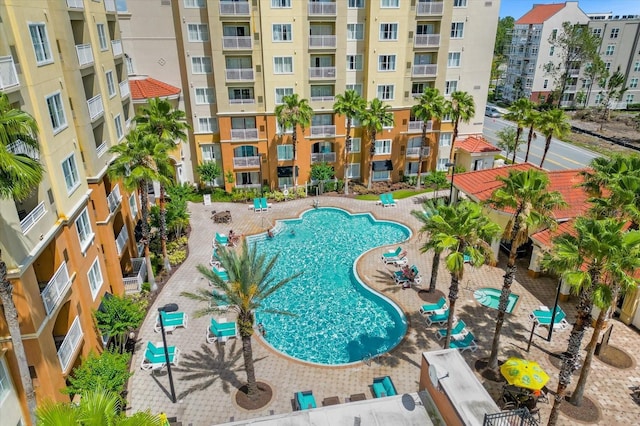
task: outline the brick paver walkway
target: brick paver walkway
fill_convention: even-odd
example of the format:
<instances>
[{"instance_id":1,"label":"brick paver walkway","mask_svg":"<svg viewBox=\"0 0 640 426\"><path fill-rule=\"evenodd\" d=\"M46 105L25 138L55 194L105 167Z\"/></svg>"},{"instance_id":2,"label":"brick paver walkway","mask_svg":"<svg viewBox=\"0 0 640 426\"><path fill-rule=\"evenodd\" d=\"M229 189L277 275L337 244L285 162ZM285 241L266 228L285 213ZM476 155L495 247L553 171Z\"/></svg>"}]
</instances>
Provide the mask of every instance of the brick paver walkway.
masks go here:
<instances>
[{"instance_id":1,"label":"brick paver walkway","mask_svg":"<svg viewBox=\"0 0 640 426\"><path fill-rule=\"evenodd\" d=\"M422 352L440 348L434 333L437 326L428 327L418 312L421 302L416 289L403 290L394 284L390 275L394 268L384 266L378 259L383 248L375 249L361 258L358 269L365 282L395 301L403 308L411 323L406 338L391 352L370 363L340 368L319 367L294 361L273 351L257 336L253 340L256 373L259 380L269 383L275 392L272 402L262 410L249 412L235 406L233 395L245 380L240 341L231 340L224 347L205 343L205 332L209 318L195 318L192 314L198 308L197 303L180 296L182 291L208 287L208 283L195 269L198 264L208 265L214 233L233 231L247 235L264 232L278 219L291 218L312 207L312 199L274 203L268 212L254 213L248 204L216 203L209 207L190 204L192 230L189 241L190 256L165 285L141 328L137 350L133 357L132 371L135 375L129 380L128 398L132 411L148 409L177 417L186 425L209 425L291 411L293 392L312 389L319 404L324 398L338 395L342 401L348 395L363 392L372 399L369 387L374 377L390 374L400 393L417 391ZM548 354L565 351L569 330L555 332L551 343L537 336L529 354L525 351L531 327L527 314L541 305L551 306L554 302L556 282L547 278L532 279L526 275L526 264L521 264L512 291L520 296L518 304L505 323L501 340L502 358L517 356L538 361L551 377L548 387L553 390L557 386L558 364ZM596 400L602 412L601 424L639 424L640 407L630 399L628 387L633 384L640 385L640 372L636 366L639 358L640 341L638 332L614 320L615 327L610 343L634 356L634 366L626 370L614 369L595 358L586 394ZM468 268L462 281L456 312L477 338L480 348L476 353L465 353L464 357L472 367L477 360L488 356L493 334L496 311L480 305L473 297L474 290L480 287L501 287L503 272L499 264L497 268L485 266L479 269ZM188 328L177 330L167 336L168 343L181 349L180 371L173 371L178 403L171 404L166 369L154 375L139 368L147 341L160 342L162 337L153 331L157 307L175 301L189 316ZM409 212L420 207L420 197L398 200L398 208L384 208L372 202L336 197L319 197L320 206L340 207L353 212L372 212L376 218L400 221L413 229L414 235L404 246L408 249L410 261L418 266L428 282L432 253L420 254L419 222ZM234 218L231 225L213 224L211 210L229 210ZM442 263L438 279L438 289L447 294L449 276ZM501 387L478 376L492 396L498 398ZM561 304L571 323L575 315L575 301ZM551 406L542 404L543 423L547 419ZM576 424L561 415L560 424ZM590 330L585 337L585 346L591 335ZM539 331L546 336L546 328Z\"/></svg>"}]
</instances>

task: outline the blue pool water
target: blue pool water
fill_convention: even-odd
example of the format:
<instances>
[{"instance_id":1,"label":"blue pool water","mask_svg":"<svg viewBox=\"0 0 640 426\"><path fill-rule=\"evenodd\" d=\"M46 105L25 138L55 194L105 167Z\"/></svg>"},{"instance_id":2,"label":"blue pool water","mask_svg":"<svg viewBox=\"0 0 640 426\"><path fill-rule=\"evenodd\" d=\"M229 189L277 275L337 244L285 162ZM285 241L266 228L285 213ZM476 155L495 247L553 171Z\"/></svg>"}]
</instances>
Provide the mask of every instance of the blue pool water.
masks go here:
<instances>
[{"instance_id":1,"label":"blue pool water","mask_svg":"<svg viewBox=\"0 0 640 426\"><path fill-rule=\"evenodd\" d=\"M276 282L302 270L303 275L289 283L268 298L256 315L256 323L262 323L266 332L266 340L276 349L292 357L309 362L334 365L356 362L391 349L400 342L407 329L406 318L400 309L388 299L370 290L355 277L354 261L365 252L379 246L399 243L410 238L410 230L404 226L391 222L377 221L369 214L352 215L342 210L330 208L321 208L305 212L299 219L279 221L276 227L278 232L272 240L254 236L249 242L257 244L258 253L266 253L269 258L278 254L278 260L272 274ZM266 309L288 311L296 316L265 313ZM379 272L372 270L369 275L376 276Z\"/></svg>"}]
</instances>

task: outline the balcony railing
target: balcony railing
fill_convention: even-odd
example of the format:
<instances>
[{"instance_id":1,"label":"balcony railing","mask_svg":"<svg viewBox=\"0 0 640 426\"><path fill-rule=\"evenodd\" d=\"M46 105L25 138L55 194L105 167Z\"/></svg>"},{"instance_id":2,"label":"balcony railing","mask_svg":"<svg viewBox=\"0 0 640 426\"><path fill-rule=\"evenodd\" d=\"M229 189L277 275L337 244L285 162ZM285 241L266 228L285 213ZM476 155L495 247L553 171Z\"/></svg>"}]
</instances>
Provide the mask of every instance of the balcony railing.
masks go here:
<instances>
[{"instance_id":1,"label":"balcony railing","mask_svg":"<svg viewBox=\"0 0 640 426\"><path fill-rule=\"evenodd\" d=\"M322 125L320 126L311 126L310 130L311 134L312 137L335 136L336 132L336 126L334 125Z\"/></svg>"},{"instance_id":2,"label":"balcony railing","mask_svg":"<svg viewBox=\"0 0 640 426\"><path fill-rule=\"evenodd\" d=\"M260 167L260 156L249 156L247 157L234 157L233 162L234 168L256 168Z\"/></svg>"},{"instance_id":3,"label":"balcony railing","mask_svg":"<svg viewBox=\"0 0 640 426\"><path fill-rule=\"evenodd\" d=\"M119 83L119 89L121 98L124 99L130 96L130 89L129 85L128 80L126 80Z\"/></svg>"},{"instance_id":4,"label":"balcony railing","mask_svg":"<svg viewBox=\"0 0 640 426\"><path fill-rule=\"evenodd\" d=\"M313 2L308 4L308 16L336 16L337 10L336 3L322 2Z\"/></svg>"},{"instance_id":5,"label":"balcony railing","mask_svg":"<svg viewBox=\"0 0 640 426\"><path fill-rule=\"evenodd\" d=\"M25 155L35 160L39 160L40 156L39 151L28 145L22 140L19 139L11 143L6 146L7 151L17 155Z\"/></svg>"},{"instance_id":6,"label":"balcony railing","mask_svg":"<svg viewBox=\"0 0 640 426\"><path fill-rule=\"evenodd\" d=\"M336 79L336 67L309 67L309 79Z\"/></svg>"},{"instance_id":7,"label":"balcony railing","mask_svg":"<svg viewBox=\"0 0 640 426\"><path fill-rule=\"evenodd\" d=\"M106 153L108 149L108 146L107 141L103 141L96 149L96 153L98 157L100 157Z\"/></svg>"},{"instance_id":8,"label":"balcony railing","mask_svg":"<svg viewBox=\"0 0 640 426\"><path fill-rule=\"evenodd\" d=\"M570 92L575 92L577 89L577 85L569 85L565 87L565 91Z\"/></svg>"},{"instance_id":9,"label":"balcony railing","mask_svg":"<svg viewBox=\"0 0 640 426\"><path fill-rule=\"evenodd\" d=\"M230 98L229 101L230 104L254 104L255 102L255 98Z\"/></svg>"},{"instance_id":10,"label":"balcony railing","mask_svg":"<svg viewBox=\"0 0 640 426\"><path fill-rule=\"evenodd\" d=\"M408 147L406 151L406 157L419 157L421 147Z\"/></svg>"},{"instance_id":11,"label":"balcony railing","mask_svg":"<svg viewBox=\"0 0 640 426\"><path fill-rule=\"evenodd\" d=\"M252 40L250 36L223 36L223 49L243 50L252 48Z\"/></svg>"},{"instance_id":12,"label":"balcony railing","mask_svg":"<svg viewBox=\"0 0 640 426\"><path fill-rule=\"evenodd\" d=\"M414 47L438 47L440 43L440 34L418 34L414 36Z\"/></svg>"},{"instance_id":13,"label":"balcony railing","mask_svg":"<svg viewBox=\"0 0 640 426\"><path fill-rule=\"evenodd\" d=\"M250 128L248 129L231 129L231 140L254 140L258 139L258 128Z\"/></svg>"},{"instance_id":14,"label":"balcony railing","mask_svg":"<svg viewBox=\"0 0 640 426\"><path fill-rule=\"evenodd\" d=\"M579 75L580 71L580 69L569 69L568 71L568 75L571 77L577 77Z\"/></svg>"},{"instance_id":15,"label":"balcony railing","mask_svg":"<svg viewBox=\"0 0 640 426\"><path fill-rule=\"evenodd\" d=\"M107 197L108 204L110 213L114 213L120 204L122 199L118 184L117 183ZM122 228L126 231L126 227Z\"/></svg>"},{"instance_id":16,"label":"balcony railing","mask_svg":"<svg viewBox=\"0 0 640 426\"><path fill-rule=\"evenodd\" d=\"M237 69L226 69L226 81L254 81L254 72L253 68L239 68Z\"/></svg>"},{"instance_id":17,"label":"balcony railing","mask_svg":"<svg viewBox=\"0 0 640 426\"><path fill-rule=\"evenodd\" d=\"M115 0L104 0L104 3L106 12L110 13L114 13L117 11L116 4Z\"/></svg>"},{"instance_id":18,"label":"balcony railing","mask_svg":"<svg viewBox=\"0 0 640 426\"><path fill-rule=\"evenodd\" d=\"M415 76L436 76L437 74L437 64L426 64L422 65L414 65L412 71L412 75Z\"/></svg>"},{"instance_id":19,"label":"balcony railing","mask_svg":"<svg viewBox=\"0 0 640 426\"><path fill-rule=\"evenodd\" d=\"M336 48L336 35L309 35L309 48Z\"/></svg>"},{"instance_id":20,"label":"balcony railing","mask_svg":"<svg viewBox=\"0 0 640 426\"><path fill-rule=\"evenodd\" d=\"M335 99L336 98L332 95L328 96L311 96L311 101L316 102L333 102Z\"/></svg>"},{"instance_id":21,"label":"balcony railing","mask_svg":"<svg viewBox=\"0 0 640 426\"><path fill-rule=\"evenodd\" d=\"M94 63L94 59L91 44L82 44L80 45L76 45L76 50L80 67L86 66Z\"/></svg>"},{"instance_id":22,"label":"balcony railing","mask_svg":"<svg viewBox=\"0 0 640 426\"><path fill-rule=\"evenodd\" d=\"M0 58L0 90L5 90L9 88L19 86L19 81L16 68L15 63L12 56L5 56Z\"/></svg>"},{"instance_id":23,"label":"balcony railing","mask_svg":"<svg viewBox=\"0 0 640 426\"><path fill-rule=\"evenodd\" d=\"M59 349L58 350L58 356L63 372L66 372L70 365L73 356L81 342L83 337L83 333L78 315L76 316Z\"/></svg>"},{"instance_id":24,"label":"balcony railing","mask_svg":"<svg viewBox=\"0 0 640 426\"><path fill-rule=\"evenodd\" d=\"M120 256L125 248L129 238L129 233L128 233L126 225L123 225L121 230L118 235L116 239L116 245L118 256Z\"/></svg>"},{"instance_id":25,"label":"balcony railing","mask_svg":"<svg viewBox=\"0 0 640 426\"><path fill-rule=\"evenodd\" d=\"M45 215L46 211L44 201L42 201L26 216L20 221L21 230L24 235Z\"/></svg>"},{"instance_id":26,"label":"balcony railing","mask_svg":"<svg viewBox=\"0 0 640 426\"><path fill-rule=\"evenodd\" d=\"M326 162L331 163L336 161L336 153L334 152L330 152L326 153L312 153L311 156L311 163Z\"/></svg>"},{"instance_id":27,"label":"balcony railing","mask_svg":"<svg viewBox=\"0 0 640 426\"><path fill-rule=\"evenodd\" d=\"M416 6L416 12L417 16L427 16L442 15L443 11L443 2L418 2Z\"/></svg>"},{"instance_id":28,"label":"balcony railing","mask_svg":"<svg viewBox=\"0 0 640 426\"><path fill-rule=\"evenodd\" d=\"M92 122L104 113L104 106L102 100L102 96L99 94L88 100L87 99L87 103L91 120Z\"/></svg>"},{"instance_id":29,"label":"balcony railing","mask_svg":"<svg viewBox=\"0 0 640 426\"><path fill-rule=\"evenodd\" d=\"M112 40L111 42L113 55L116 57L121 56L123 53L122 43L121 40Z\"/></svg>"},{"instance_id":30,"label":"balcony railing","mask_svg":"<svg viewBox=\"0 0 640 426\"><path fill-rule=\"evenodd\" d=\"M67 7L70 9L84 9L84 7L83 0L67 0Z\"/></svg>"},{"instance_id":31,"label":"balcony railing","mask_svg":"<svg viewBox=\"0 0 640 426\"><path fill-rule=\"evenodd\" d=\"M41 297L43 301L47 315L54 311L58 304L66 294L71 285L71 283L66 262L63 262L49 281L41 293Z\"/></svg>"},{"instance_id":32,"label":"balcony railing","mask_svg":"<svg viewBox=\"0 0 640 426\"><path fill-rule=\"evenodd\" d=\"M219 11L221 16L250 16L250 7L248 2L234 2L236 1L229 2L221 1L219 5Z\"/></svg>"},{"instance_id":33,"label":"balcony railing","mask_svg":"<svg viewBox=\"0 0 640 426\"><path fill-rule=\"evenodd\" d=\"M132 274L128 275L129 276L123 278L123 283L126 293L129 294L133 293L140 292L142 284L145 282L147 275L147 270L144 256L140 258L132 258Z\"/></svg>"},{"instance_id":34,"label":"balcony railing","mask_svg":"<svg viewBox=\"0 0 640 426\"><path fill-rule=\"evenodd\" d=\"M422 132L422 128L424 123L423 121L409 121L408 124L407 131L410 133L418 133ZM431 131L432 129L432 121L428 121L427 124L427 131Z\"/></svg>"}]
</instances>

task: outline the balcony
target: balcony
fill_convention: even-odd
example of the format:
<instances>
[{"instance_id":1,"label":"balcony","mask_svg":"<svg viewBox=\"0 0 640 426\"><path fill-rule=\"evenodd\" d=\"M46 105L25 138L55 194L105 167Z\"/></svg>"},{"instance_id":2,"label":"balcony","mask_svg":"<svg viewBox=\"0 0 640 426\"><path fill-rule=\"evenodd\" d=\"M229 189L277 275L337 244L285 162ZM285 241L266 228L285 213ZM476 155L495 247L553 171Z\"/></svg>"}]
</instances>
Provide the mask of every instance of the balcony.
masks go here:
<instances>
[{"instance_id":1,"label":"balcony","mask_svg":"<svg viewBox=\"0 0 640 426\"><path fill-rule=\"evenodd\" d=\"M252 40L250 36L223 36L223 49L234 50L248 50L252 49Z\"/></svg>"},{"instance_id":2,"label":"balcony","mask_svg":"<svg viewBox=\"0 0 640 426\"><path fill-rule=\"evenodd\" d=\"M103 141L97 148L96 146L96 153L98 157L100 157L106 153L108 149L108 146L107 141Z\"/></svg>"},{"instance_id":3,"label":"balcony","mask_svg":"<svg viewBox=\"0 0 640 426\"><path fill-rule=\"evenodd\" d=\"M250 9L249 2L227 1L221 1L219 5L219 12L221 16L250 16Z\"/></svg>"},{"instance_id":4,"label":"balcony","mask_svg":"<svg viewBox=\"0 0 640 426\"><path fill-rule=\"evenodd\" d=\"M129 237L129 236L126 225L123 225L116 239L116 245L118 256L120 256L124 250L128 241Z\"/></svg>"},{"instance_id":5,"label":"balcony","mask_svg":"<svg viewBox=\"0 0 640 426\"><path fill-rule=\"evenodd\" d=\"M122 55L123 55L123 51L122 44L121 40L112 40L111 42L113 54L114 57L118 57Z\"/></svg>"},{"instance_id":6,"label":"balcony","mask_svg":"<svg viewBox=\"0 0 640 426\"><path fill-rule=\"evenodd\" d=\"M229 104L235 105L250 104L255 104L255 98L230 98L229 100Z\"/></svg>"},{"instance_id":7,"label":"balcony","mask_svg":"<svg viewBox=\"0 0 640 426\"><path fill-rule=\"evenodd\" d=\"M17 155L25 155L35 160L39 160L40 156L39 151L28 145L23 141L19 139L11 143L6 146L7 151Z\"/></svg>"},{"instance_id":8,"label":"balcony","mask_svg":"<svg viewBox=\"0 0 640 426\"><path fill-rule=\"evenodd\" d=\"M421 48L419 47L426 48L435 48L439 47L440 41L440 34L416 34L414 38L414 47Z\"/></svg>"},{"instance_id":9,"label":"balcony","mask_svg":"<svg viewBox=\"0 0 640 426\"><path fill-rule=\"evenodd\" d=\"M97 95L87 101L89 112L90 117L92 122L94 121L104 113L104 106L102 100L102 95Z\"/></svg>"},{"instance_id":10,"label":"balcony","mask_svg":"<svg viewBox=\"0 0 640 426\"><path fill-rule=\"evenodd\" d=\"M94 59L91 44L82 44L80 45L76 45L76 50L79 63L80 67L88 66L94 63Z\"/></svg>"},{"instance_id":11,"label":"balcony","mask_svg":"<svg viewBox=\"0 0 640 426\"><path fill-rule=\"evenodd\" d=\"M44 201L42 201L28 214L23 218L20 222L21 229L23 234L25 234L45 215L46 211Z\"/></svg>"},{"instance_id":12,"label":"balcony","mask_svg":"<svg viewBox=\"0 0 640 426\"><path fill-rule=\"evenodd\" d=\"M128 80L126 80L119 83L119 89L121 98L124 99L128 98L130 95L130 89L129 85Z\"/></svg>"},{"instance_id":13,"label":"balcony","mask_svg":"<svg viewBox=\"0 0 640 426\"><path fill-rule=\"evenodd\" d=\"M410 121L408 122L407 131L409 133L421 133L424 122L422 121ZM432 121L428 121L427 124L427 131L431 131L432 129Z\"/></svg>"},{"instance_id":14,"label":"balcony","mask_svg":"<svg viewBox=\"0 0 640 426\"><path fill-rule=\"evenodd\" d=\"M567 85L565 88L565 92L575 92L577 89L577 85Z\"/></svg>"},{"instance_id":15,"label":"balcony","mask_svg":"<svg viewBox=\"0 0 640 426\"><path fill-rule=\"evenodd\" d=\"M117 11L116 4L115 0L104 0L105 9L107 13L116 13Z\"/></svg>"},{"instance_id":16,"label":"balcony","mask_svg":"<svg viewBox=\"0 0 640 426\"><path fill-rule=\"evenodd\" d=\"M335 100L335 96L331 95L332 96L311 96L310 99L313 102L334 102Z\"/></svg>"},{"instance_id":17,"label":"balcony","mask_svg":"<svg viewBox=\"0 0 640 426\"><path fill-rule=\"evenodd\" d=\"M336 16L337 10L336 3L324 2L312 2L308 4L308 16L319 16L323 17L332 16Z\"/></svg>"},{"instance_id":18,"label":"balcony","mask_svg":"<svg viewBox=\"0 0 640 426\"><path fill-rule=\"evenodd\" d=\"M580 69L569 69L568 71L568 75L571 77L577 77L580 73Z\"/></svg>"},{"instance_id":19,"label":"balcony","mask_svg":"<svg viewBox=\"0 0 640 426\"><path fill-rule=\"evenodd\" d=\"M121 203L122 199L118 184L117 183L107 197L108 204L110 213L114 213L117 209ZM126 227L122 228L126 231Z\"/></svg>"},{"instance_id":20,"label":"balcony","mask_svg":"<svg viewBox=\"0 0 640 426\"><path fill-rule=\"evenodd\" d=\"M336 67L309 67L309 79L336 79Z\"/></svg>"},{"instance_id":21,"label":"balcony","mask_svg":"<svg viewBox=\"0 0 640 426\"><path fill-rule=\"evenodd\" d=\"M58 356L63 372L66 372L70 366L73 356L76 352L83 338L83 333L79 318L77 315L58 350Z\"/></svg>"},{"instance_id":22,"label":"balcony","mask_svg":"<svg viewBox=\"0 0 640 426\"><path fill-rule=\"evenodd\" d=\"M66 262L63 262L46 285L46 286L41 292L41 296L47 315L53 312L64 297L71 286L71 283Z\"/></svg>"},{"instance_id":23,"label":"balcony","mask_svg":"<svg viewBox=\"0 0 640 426\"><path fill-rule=\"evenodd\" d=\"M406 153L406 157L408 157L419 158L421 150L422 150L422 156L423 158L429 156L430 152L430 147L408 147Z\"/></svg>"},{"instance_id":24,"label":"balcony","mask_svg":"<svg viewBox=\"0 0 640 426\"><path fill-rule=\"evenodd\" d=\"M240 68L236 69L226 69L225 72L226 77L226 81L254 81L254 72L253 68Z\"/></svg>"},{"instance_id":25,"label":"balcony","mask_svg":"<svg viewBox=\"0 0 640 426\"><path fill-rule=\"evenodd\" d=\"M258 128L250 128L248 129L231 129L231 140L258 140Z\"/></svg>"},{"instance_id":26,"label":"balcony","mask_svg":"<svg viewBox=\"0 0 640 426\"><path fill-rule=\"evenodd\" d=\"M145 258L141 257L142 258L132 258L132 274L129 275L123 278L123 284L125 289L125 293L128 294L140 292L142 284L146 281L147 273Z\"/></svg>"},{"instance_id":27,"label":"balcony","mask_svg":"<svg viewBox=\"0 0 640 426\"><path fill-rule=\"evenodd\" d=\"M336 48L336 35L309 35L309 49L319 49Z\"/></svg>"},{"instance_id":28,"label":"balcony","mask_svg":"<svg viewBox=\"0 0 640 426\"><path fill-rule=\"evenodd\" d=\"M311 126L310 129L311 137L320 137L335 136L336 132L336 126L334 125L321 125L319 126Z\"/></svg>"},{"instance_id":29,"label":"balcony","mask_svg":"<svg viewBox=\"0 0 640 426\"><path fill-rule=\"evenodd\" d=\"M311 163L316 163L325 162L332 163L336 161L336 153L334 152L329 152L325 153L312 153L311 156Z\"/></svg>"},{"instance_id":30,"label":"balcony","mask_svg":"<svg viewBox=\"0 0 640 426\"><path fill-rule=\"evenodd\" d=\"M443 14L443 8L444 2L419 2L416 6L416 16L438 16Z\"/></svg>"},{"instance_id":31,"label":"balcony","mask_svg":"<svg viewBox=\"0 0 640 426\"><path fill-rule=\"evenodd\" d=\"M234 157L233 162L234 168L260 168L260 156L249 156L247 157Z\"/></svg>"},{"instance_id":32,"label":"balcony","mask_svg":"<svg viewBox=\"0 0 640 426\"><path fill-rule=\"evenodd\" d=\"M12 56L5 56L0 58L0 90L6 90L10 88L17 87L20 85L14 60Z\"/></svg>"},{"instance_id":33,"label":"balcony","mask_svg":"<svg viewBox=\"0 0 640 426\"><path fill-rule=\"evenodd\" d=\"M67 4L67 7L70 9L84 9L84 7L83 0L66 0Z\"/></svg>"},{"instance_id":34,"label":"balcony","mask_svg":"<svg viewBox=\"0 0 640 426\"><path fill-rule=\"evenodd\" d=\"M437 74L437 64L427 64L423 65L414 65L412 69L412 76L417 77L435 77Z\"/></svg>"}]
</instances>

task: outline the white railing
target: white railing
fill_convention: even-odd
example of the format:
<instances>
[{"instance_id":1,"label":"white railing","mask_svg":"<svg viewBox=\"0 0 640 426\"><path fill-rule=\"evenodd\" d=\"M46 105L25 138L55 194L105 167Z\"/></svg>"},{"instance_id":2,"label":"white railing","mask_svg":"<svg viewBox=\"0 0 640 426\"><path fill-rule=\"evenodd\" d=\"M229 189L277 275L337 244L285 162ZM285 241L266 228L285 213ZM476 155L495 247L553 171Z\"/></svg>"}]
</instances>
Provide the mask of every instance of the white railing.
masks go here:
<instances>
[{"instance_id":1,"label":"white railing","mask_svg":"<svg viewBox=\"0 0 640 426\"><path fill-rule=\"evenodd\" d=\"M128 80L126 80L119 83L119 89L121 98L124 99L130 96L130 89L129 85Z\"/></svg>"},{"instance_id":2,"label":"white railing","mask_svg":"<svg viewBox=\"0 0 640 426\"><path fill-rule=\"evenodd\" d=\"M0 58L0 90L4 90L15 86L19 86L19 81L16 68L15 63L12 56L5 56Z\"/></svg>"},{"instance_id":3,"label":"white railing","mask_svg":"<svg viewBox=\"0 0 640 426\"><path fill-rule=\"evenodd\" d=\"M121 56L123 53L122 43L121 40L111 40L112 50L114 57Z\"/></svg>"},{"instance_id":4,"label":"white railing","mask_svg":"<svg viewBox=\"0 0 640 426\"><path fill-rule=\"evenodd\" d=\"M422 128L424 123L423 121L409 121L408 124L407 131L411 133L417 133L422 132ZM431 131L432 129L432 121L428 121L427 124L427 131Z\"/></svg>"},{"instance_id":5,"label":"white railing","mask_svg":"<svg viewBox=\"0 0 640 426\"><path fill-rule=\"evenodd\" d=\"M308 15L313 16L336 16L337 10L336 3L322 2L314 2L308 4Z\"/></svg>"},{"instance_id":6,"label":"white railing","mask_svg":"<svg viewBox=\"0 0 640 426\"><path fill-rule=\"evenodd\" d=\"M129 236L126 225L123 225L121 230L118 235L116 239L116 245L118 256L120 256L125 248L129 238Z\"/></svg>"},{"instance_id":7,"label":"white railing","mask_svg":"<svg viewBox=\"0 0 640 426\"><path fill-rule=\"evenodd\" d=\"M114 13L117 11L116 4L115 0L104 0L104 3L106 12L110 13Z\"/></svg>"},{"instance_id":8,"label":"white railing","mask_svg":"<svg viewBox=\"0 0 640 426\"><path fill-rule=\"evenodd\" d=\"M254 104L255 102L255 98L230 98L229 100L229 104Z\"/></svg>"},{"instance_id":9,"label":"white railing","mask_svg":"<svg viewBox=\"0 0 640 426\"><path fill-rule=\"evenodd\" d=\"M67 0L67 7L71 9L84 9L83 0Z\"/></svg>"},{"instance_id":10,"label":"white railing","mask_svg":"<svg viewBox=\"0 0 640 426\"><path fill-rule=\"evenodd\" d=\"M87 66L85 65L93 64L94 60L91 44L82 44L80 45L76 45L76 50L80 67Z\"/></svg>"},{"instance_id":11,"label":"white railing","mask_svg":"<svg viewBox=\"0 0 640 426\"><path fill-rule=\"evenodd\" d=\"M440 34L418 34L414 36L414 47L438 47L440 43Z\"/></svg>"},{"instance_id":12,"label":"white railing","mask_svg":"<svg viewBox=\"0 0 640 426\"><path fill-rule=\"evenodd\" d=\"M250 36L223 36L223 49L252 49L252 40Z\"/></svg>"},{"instance_id":13,"label":"white railing","mask_svg":"<svg viewBox=\"0 0 640 426\"><path fill-rule=\"evenodd\" d=\"M336 133L336 126L334 125L324 125L320 126L311 126L310 128L311 136L314 137L321 136L319 137L326 136L334 136Z\"/></svg>"},{"instance_id":14,"label":"white railing","mask_svg":"<svg viewBox=\"0 0 640 426\"><path fill-rule=\"evenodd\" d=\"M311 101L316 102L332 102L336 99L335 98L332 94L331 96L311 96Z\"/></svg>"},{"instance_id":15,"label":"white railing","mask_svg":"<svg viewBox=\"0 0 640 426\"><path fill-rule=\"evenodd\" d=\"M438 15L442 15L443 11L443 2L419 2L416 6L416 12L417 16L425 16Z\"/></svg>"},{"instance_id":16,"label":"white railing","mask_svg":"<svg viewBox=\"0 0 640 426\"><path fill-rule=\"evenodd\" d=\"M249 15L250 11L249 2L234 2L236 1L229 2L221 1L219 7L220 15L229 15L233 16L242 15Z\"/></svg>"},{"instance_id":17,"label":"white railing","mask_svg":"<svg viewBox=\"0 0 640 426\"><path fill-rule=\"evenodd\" d=\"M136 244L137 254L139 257L143 257L144 255L144 243L140 242L139 242Z\"/></svg>"},{"instance_id":18,"label":"white railing","mask_svg":"<svg viewBox=\"0 0 640 426\"><path fill-rule=\"evenodd\" d=\"M22 140L19 139L11 143L6 146L7 151L17 155L25 155L35 160L40 160L40 155L38 150L28 145Z\"/></svg>"},{"instance_id":19,"label":"white railing","mask_svg":"<svg viewBox=\"0 0 640 426\"><path fill-rule=\"evenodd\" d=\"M108 204L110 213L114 213L120 204L122 199L118 184L117 183L107 197ZM126 227L122 228L126 230Z\"/></svg>"},{"instance_id":20,"label":"white railing","mask_svg":"<svg viewBox=\"0 0 640 426\"><path fill-rule=\"evenodd\" d=\"M20 221L21 230L24 235L45 215L46 211L44 201L42 201L26 216Z\"/></svg>"},{"instance_id":21,"label":"white railing","mask_svg":"<svg viewBox=\"0 0 640 426\"><path fill-rule=\"evenodd\" d=\"M437 74L437 64L426 64L422 65L415 65L413 66L412 75L415 76L436 76Z\"/></svg>"},{"instance_id":22,"label":"white railing","mask_svg":"<svg viewBox=\"0 0 640 426\"><path fill-rule=\"evenodd\" d=\"M260 156L249 156L247 157L234 157L233 162L234 168L255 168L260 167Z\"/></svg>"},{"instance_id":23,"label":"white railing","mask_svg":"<svg viewBox=\"0 0 640 426\"><path fill-rule=\"evenodd\" d=\"M254 81L254 72L253 68L239 68L237 69L226 69L226 81Z\"/></svg>"},{"instance_id":24,"label":"white railing","mask_svg":"<svg viewBox=\"0 0 640 426\"><path fill-rule=\"evenodd\" d=\"M250 189L261 188L261 184L257 183L259 184L236 184L235 187L241 189Z\"/></svg>"},{"instance_id":25,"label":"white railing","mask_svg":"<svg viewBox=\"0 0 640 426\"><path fill-rule=\"evenodd\" d=\"M565 91L568 92L575 92L577 89L577 85L569 85L565 87Z\"/></svg>"},{"instance_id":26,"label":"white railing","mask_svg":"<svg viewBox=\"0 0 640 426\"><path fill-rule=\"evenodd\" d=\"M128 276L123 278L123 283L125 290L127 294L138 292L141 290L142 283L146 280L147 275L146 262L144 257L139 258L132 258L132 274Z\"/></svg>"},{"instance_id":27,"label":"white railing","mask_svg":"<svg viewBox=\"0 0 640 426\"><path fill-rule=\"evenodd\" d=\"M253 140L258 139L258 131L257 127L252 129L231 129L231 140Z\"/></svg>"},{"instance_id":28,"label":"white railing","mask_svg":"<svg viewBox=\"0 0 640 426\"><path fill-rule=\"evenodd\" d=\"M96 153L98 157L100 157L106 153L108 149L108 146L107 141L103 141L96 149Z\"/></svg>"},{"instance_id":29,"label":"white railing","mask_svg":"<svg viewBox=\"0 0 640 426\"><path fill-rule=\"evenodd\" d=\"M568 71L568 75L571 77L577 77L579 75L580 71L580 69L569 69Z\"/></svg>"},{"instance_id":30,"label":"white railing","mask_svg":"<svg viewBox=\"0 0 640 426\"><path fill-rule=\"evenodd\" d=\"M327 162L331 163L336 161L336 153L334 152L329 152L327 153L312 153L311 156L311 161L312 163L323 162Z\"/></svg>"},{"instance_id":31,"label":"white railing","mask_svg":"<svg viewBox=\"0 0 640 426\"><path fill-rule=\"evenodd\" d=\"M309 48L336 48L336 35L309 35Z\"/></svg>"},{"instance_id":32,"label":"white railing","mask_svg":"<svg viewBox=\"0 0 640 426\"><path fill-rule=\"evenodd\" d=\"M421 147L411 147L406 149L406 157L419 157Z\"/></svg>"},{"instance_id":33,"label":"white railing","mask_svg":"<svg viewBox=\"0 0 640 426\"><path fill-rule=\"evenodd\" d=\"M326 78L331 79L336 79L336 67L309 67L309 78L318 79L322 79Z\"/></svg>"},{"instance_id":34,"label":"white railing","mask_svg":"<svg viewBox=\"0 0 640 426\"><path fill-rule=\"evenodd\" d=\"M91 121L93 121L104 113L104 106L102 100L102 96L99 94L88 100L87 101Z\"/></svg>"},{"instance_id":35,"label":"white railing","mask_svg":"<svg viewBox=\"0 0 640 426\"><path fill-rule=\"evenodd\" d=\"M58 350L58 356L63 372L66 372L70 365L73 356L81 342L83 337L83 333L78 315L76 316L64 339L63 343Z\"/></svg>"},{"instance_id":36,"label":"white railing","mask_svg":"<svg viewBox=\"0 0 640 426\"><path fill-rule=\"evenodd\" d=\"M54 311L57 305L65 295L70 287L71 283L66 262L63 262L54 274L42 291L41 296L47 315Z\"/></svg>"}]
</instances>

